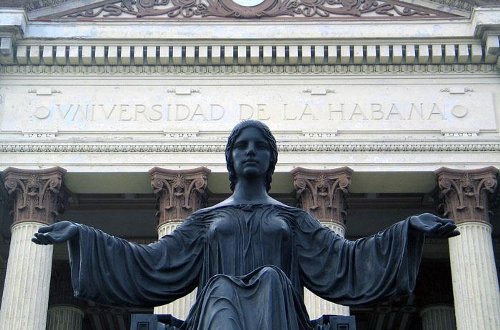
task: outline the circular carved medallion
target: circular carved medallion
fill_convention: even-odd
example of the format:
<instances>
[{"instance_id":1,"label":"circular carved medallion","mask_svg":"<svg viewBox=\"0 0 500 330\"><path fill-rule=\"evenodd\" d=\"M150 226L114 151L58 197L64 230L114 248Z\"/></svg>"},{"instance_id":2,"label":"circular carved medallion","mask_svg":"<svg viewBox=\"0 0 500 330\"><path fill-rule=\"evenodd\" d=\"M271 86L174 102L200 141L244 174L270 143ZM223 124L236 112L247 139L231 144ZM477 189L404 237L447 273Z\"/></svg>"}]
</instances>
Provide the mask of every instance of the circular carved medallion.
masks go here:
<instances>
[{"instance_id":1,"label":"circular carved medallion","mask_svg":"<svg viewBox=\"0 0 500 330\"><path fill-rule=\"evenodd\" d=\"M256 18L260 17L265 16L264 12L270 8L276 5L278 0L220 0L223 6L230 10L234 12L234 16L244 18Z\"/></svg>"}]
</instances>

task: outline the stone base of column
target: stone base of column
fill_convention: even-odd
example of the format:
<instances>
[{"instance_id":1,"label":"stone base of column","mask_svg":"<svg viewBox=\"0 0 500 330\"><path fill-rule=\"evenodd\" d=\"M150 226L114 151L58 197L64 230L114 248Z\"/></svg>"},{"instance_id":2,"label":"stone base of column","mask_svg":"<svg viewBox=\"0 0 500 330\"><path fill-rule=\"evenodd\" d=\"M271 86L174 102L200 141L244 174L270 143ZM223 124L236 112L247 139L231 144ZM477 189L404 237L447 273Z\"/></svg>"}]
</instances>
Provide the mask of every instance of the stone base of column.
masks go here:
<instances>
[{"instance_id":1,"label":"stone base of column","mask_svg":"<svg viewBox=\"0 0 500 330\"><path fill-rule=\"evenodd\" d=\"M448 305L435 305L424 308L420 313L422 321L422 330L452 330L456 329L455 315L453 307Z\"/></svg>"},{"instance_id":2,"label":"stone base of column","mask_svg":"<svg viewBox=\"0 0 500 330\"><path fill-rule=\"evenodd\" d=\"M82 328L84 313L80 308L73 306L65 305L51 306L48 311L47 330L81 330Z\"/></svg>"},{"instance_id":3,"label":"stone base of column","mask_svg":"<svg viewBox=\"0 0 500 330\"><path fill-rule=\"evenodd\" d=\"M449 239L450 256L457 329L462 330L476 329L487 330L500 330L500 298L499 285L493 252L491 233L491 226L485 223L475 222L464 222L456 225L462 235Z\"/></svg>"},{"instance_id":4,"label":"stone base of column","mask_svg":"<svg viewBox=\"0 0 500 330\"><path fill-rule=\"evenodd\" d=\"M154 308L154 314L170 314L180 319L185 320L192 306L196 302L196 297L197 289L186 296L179 299L169 304L158 306ZM182 222L180 221L174 221L163 224L158 227L158 234L160 238L173 232Z\"/></svg>"},{"instance_id":5,"label":"stone base of column","mask_svg":"<svg viewBox=\"0 0 500 330\"><path fill-rule=\"evenodd\" d=\"M36 245L30 241L33 235L43 224L36 222L20 222L13 226L7 270L0 314L0 325L3 330L34 329L45 329L46 325L49 294L53 247Z\"/></svg>"}]
</instances>

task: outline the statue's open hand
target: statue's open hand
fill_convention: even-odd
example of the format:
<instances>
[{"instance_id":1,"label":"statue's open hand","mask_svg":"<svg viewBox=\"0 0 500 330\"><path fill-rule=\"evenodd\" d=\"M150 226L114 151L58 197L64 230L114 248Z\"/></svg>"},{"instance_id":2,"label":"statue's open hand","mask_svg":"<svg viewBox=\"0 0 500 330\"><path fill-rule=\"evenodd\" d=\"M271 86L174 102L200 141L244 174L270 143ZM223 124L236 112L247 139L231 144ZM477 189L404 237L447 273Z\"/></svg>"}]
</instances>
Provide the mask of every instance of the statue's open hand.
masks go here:
<instances>
[{"instance_id":1,"label":"statue's open hand","mask_svg":"<svg viewBox=\"0 0 500 330\"><path fill-rule=\"evenodd\" d=\"M415 230L419 231L425 234L430 237L439 238L448 238L460 235L460 232L456 228L455 224L452 220L448 219L444 219L429 213L425 213L417 216L412 216L410 219L410 227Z\"/></svg>"},{"instance_id":2,"label":"statue's open hand","mask_svg":"<svg viewBox=\"0 0 500 330\"><path fill-rule=\"evenodd\" d=\"M66 221L61 221L48 226L39 228L38 232L34 234L32 240L34 243L43 245L52 244L62 243L67 241L73 238L78 235L78 226L72 222Z\"/></svg>"}]
</instances>

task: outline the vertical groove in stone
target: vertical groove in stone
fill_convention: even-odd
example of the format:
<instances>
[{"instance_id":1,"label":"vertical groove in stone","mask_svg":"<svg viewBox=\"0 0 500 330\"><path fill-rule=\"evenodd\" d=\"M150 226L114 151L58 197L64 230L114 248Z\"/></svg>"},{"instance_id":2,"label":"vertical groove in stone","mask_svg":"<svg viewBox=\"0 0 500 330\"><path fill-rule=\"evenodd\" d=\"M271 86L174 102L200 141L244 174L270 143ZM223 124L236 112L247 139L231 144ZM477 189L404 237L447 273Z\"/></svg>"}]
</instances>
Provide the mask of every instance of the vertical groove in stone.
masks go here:
<instances>
[{"instance_id":1,"label":"vertical groove in stone","mask_svg":"<svg viewBox=\"0 0 500 330\"><path fill-rule=\"evenodd\" d=\"M31 242L32 235L43 225L35 222L23 222L14 225L12 228L11 244L4 290L2 301L2 308L0 312L0 323L3 330L32 329L36 329L45 330L47 315L50 282L51 264L53 246L40 246Z\"/></svg>"},{"instance_id":2,"label":"vertical groove in stone","mask_svg":"<svg viewBox=\"0 0 500 330\"><path fill-rule=\"evenodd\" d=\"M47 330L82 330L82 325L84 316L84 312L78 308L72 306L62 305L57 306L49 307L47 325Z\"/></svg>"},{"instance_id":3,"label":"vertical groove in stone","mask_svg":"<svg viewBox=\"0 0 500 330\"><path fill-rule=\"evenodd\" d=\"M453 307L446 305L436 305L434 306L426 307L421 311L420 315L422 319L422 330L452 330L456 329L455 316Z\"/></svg>"},{"instance_id":4,"label":"vertical groove in stone","mask_svg":"<svg viewBox=\"0 0 500 330\"><path fill-rule=\"evenodd\" d=\"M455 310L457 317L457 329L461 330L472 329L495 330L500 329L500 295L495 265L491 235L491 227L487 224L476 222L465 222L457 225L461 235L449 240Z\"/></svg>"},{"instance_id":5,"label":"vertical groove in stone","mask_svg":"<svg viewBox=\"0 0 500 330\"><path fill-rule=\"evenodd\" d=\"M333 303L323 299L317 296L313 293L308 290L309 289L304 288L304 302L307 308L309 315L311 319L316 319L324 315L343 315L347 316L350 315L349 307ZM322 225L336 232L340 236L344 237L345 233L345 229L342 225L332 222L322 222Z\"/></svg>"},{"instance_id":6,"label":"vertical groove in stone","mask_svg":"<svg viewBox=\"0 0 500 330\"><path fill-rule=\"evenodd\" d=\"M184 320L186 319L190 310L196 299L197 288L190 293L184 297L178 299L168 304L160 306L154 307L154 314L171 314L177 318ZM182 222L182 220L164 223L158 227L158 234L160 238L173 232Z\"/></svg>"}]
</instances>

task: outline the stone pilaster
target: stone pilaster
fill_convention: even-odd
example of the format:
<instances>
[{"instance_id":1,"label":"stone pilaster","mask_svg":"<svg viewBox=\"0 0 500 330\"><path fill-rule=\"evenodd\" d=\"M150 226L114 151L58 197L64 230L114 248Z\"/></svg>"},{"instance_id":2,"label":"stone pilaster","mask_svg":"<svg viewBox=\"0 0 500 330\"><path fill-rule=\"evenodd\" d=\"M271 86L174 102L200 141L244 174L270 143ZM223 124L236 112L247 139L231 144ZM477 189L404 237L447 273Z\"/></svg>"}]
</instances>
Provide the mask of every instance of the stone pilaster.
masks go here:
<instances>
[{"instance_id":1,"label":"stone pilaster","mask_svg":"<svg viewBox=\"0 0 500 330\"><path fill-rule=\"evenodd\" d=\"M323 225L328 227L343 237L345 234L345 229L347 209L346 196L351 182L352 170L346 167L329 170L314 170L297 167L290 173L292 173L299 206L306 210L318 219ZM350 315L348 307L332 303L320 298L306 289L304 291L304 300L309 313L312 319L317 318L324 314L345 315Z\"/></svg>"},{"instance_id":2,"label":"stone pilaster","mask_svg":"<svg viewBox=\"0 0 500 330\"><path fill-rule=\"evenodd\" d=\"M83 324L84 312L79 308L73 305L54 305L49 308L48 315L47 330L81 330Z\"/></svg>"},{"instance_id":3,"label":"stone pilaster","mask_svg":"<svg viewBox=\"0 0 500 330\"><path fill-rule=\"evenodd\" d=\"M500 295L491 234L492 230L489 220L489 200L491 195L497 187L497 178L498 170L493 167L467 171L442 168L437 171L439 190L443 200L444 216L453 219L462 235L449 239L450 258L457 330L473 329L480 329L489 330L500 329Z\"/></svg>"},{"instance_id":4,"label":"stone pilaster","mask_svg":"<svg viewBox=\"0 0 500 330\"><path fill-rule=\"evenodd\" d=\"M451 330L456 329L456 325L454 312L454 308L449 305L436 305L432 306L429 306L421 310L420 314L422 321L422 330Z\"/></svg>"},{"instance_id":5,"label":"stone pilaster","mask_svg":"<svg viewBox=\"0 0 500 330\"><path fill-rule=\"evenodd\" d=\"M62 185L65 170L57 167L44 170L25 170L9 168L4 171L5 187L13 199L12 206L13 219L12 232L5 284L2 300L2 308L0 312L0 323L5 330L24 329L45 329L46 325L52 261L52 246L40 246L31 242L34 233L43 225L52 223L59 212L63 210L64 196Z\"/></svg>"},{"instance_id":6,"label":"stone pilaster","mask_svg":"<svg viewBox=\"0 0 500 330\"><path fill-rule=\"evenodd\" d=\"M207 178L210 170L204 167L187 170L172 170L155 167L150 172L152 179L152 185L157 201L158 232L159 238L174 231L177 226L193 212L206 206L207 200ZM186 296L166 305L155 307L154 314L171 314L180 319L185 319L196 299L196 289Z\"/></svg>"}]
</instances>

